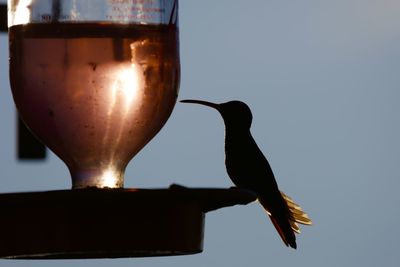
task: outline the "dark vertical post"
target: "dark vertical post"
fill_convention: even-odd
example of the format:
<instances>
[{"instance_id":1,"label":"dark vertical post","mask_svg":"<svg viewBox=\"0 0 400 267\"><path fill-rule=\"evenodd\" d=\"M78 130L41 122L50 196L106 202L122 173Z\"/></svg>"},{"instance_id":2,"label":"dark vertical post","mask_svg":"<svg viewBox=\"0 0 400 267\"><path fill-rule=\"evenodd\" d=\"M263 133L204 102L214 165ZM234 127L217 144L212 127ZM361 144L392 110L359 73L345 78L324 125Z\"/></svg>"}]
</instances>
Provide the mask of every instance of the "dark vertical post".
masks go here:
<instances>
[{"instance_id":1,"label":"dark vertical post","mask_svg":"<svg viewBox=\"0 0 400 267\"><path fill-rule=\"evenodd\" d=\"M17 126L17 144L18 160L44 160L46 157L46 147L39 141L32 134L22 121L17 114L18 125Z\"/></svg>"},{"instance_id":2,"label":"dark vertical post","mask_svg":"<svg viewBox=\"0 0 400 267\"><path fill-rule=\"evenodd\" d=\"M23 160L42 160L46 158L46 150L45 146L36 139L26 127L19 117L17 116L18 123L17 138L18 159ZM0 4L0 32L7 32L7 4Z\"/></svg>"}]
</instances>

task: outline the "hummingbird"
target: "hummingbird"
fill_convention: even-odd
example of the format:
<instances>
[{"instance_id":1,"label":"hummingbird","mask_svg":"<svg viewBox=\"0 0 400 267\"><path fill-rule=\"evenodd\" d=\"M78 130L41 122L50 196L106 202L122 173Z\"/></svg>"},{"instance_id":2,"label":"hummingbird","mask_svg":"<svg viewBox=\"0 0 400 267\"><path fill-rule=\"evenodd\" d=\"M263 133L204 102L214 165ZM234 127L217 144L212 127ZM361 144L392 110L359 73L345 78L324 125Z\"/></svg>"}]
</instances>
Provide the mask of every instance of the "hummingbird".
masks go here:
<instances>
[{"instance_id":1,"label":"hummingbird","mask_svg":"<svg viewBox=\"0 0 400 267\"><path fill-rule=\"evenodd\" d=\"M225 127L225 164L228 175L232 181L237 187L250 190L256 193L258 200L265 210L285 245L297 249L295 233L300 233L300 229L298 223L311 226L312 222L308 215L288 196L280 191L269 163L252 136L250 130L253 116L248 105L240 101L232 101L218 104L201 100L188 100L179 101L183 103L191 103L204 105L216 109L221 115L224 121Z\"/></svg>"}]
</instances>

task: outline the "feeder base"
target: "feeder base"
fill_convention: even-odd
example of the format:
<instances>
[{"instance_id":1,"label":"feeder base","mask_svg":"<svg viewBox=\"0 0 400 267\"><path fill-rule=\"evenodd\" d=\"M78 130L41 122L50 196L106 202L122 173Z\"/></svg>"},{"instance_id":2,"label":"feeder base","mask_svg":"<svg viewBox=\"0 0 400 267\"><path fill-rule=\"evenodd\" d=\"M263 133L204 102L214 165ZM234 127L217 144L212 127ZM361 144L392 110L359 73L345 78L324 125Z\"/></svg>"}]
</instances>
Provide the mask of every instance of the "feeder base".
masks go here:
<instances>
[{"instance_id":1,"label":"feeder base","mask_svg":"<svg viewBox=\"0 0 400 267\"><path fill-rule=\"evenodd\" d=\"M256 199L255 195L250 192L237 189L194 189L178 186L172 186L168 189L85 189L22 193L0 194L0 258L19 259L74 259L97 258L142 257L180 255L200 253L203 249L204 221L206 212L220 208L237 204L246 204Z\"/></svg>"}]
</instances>

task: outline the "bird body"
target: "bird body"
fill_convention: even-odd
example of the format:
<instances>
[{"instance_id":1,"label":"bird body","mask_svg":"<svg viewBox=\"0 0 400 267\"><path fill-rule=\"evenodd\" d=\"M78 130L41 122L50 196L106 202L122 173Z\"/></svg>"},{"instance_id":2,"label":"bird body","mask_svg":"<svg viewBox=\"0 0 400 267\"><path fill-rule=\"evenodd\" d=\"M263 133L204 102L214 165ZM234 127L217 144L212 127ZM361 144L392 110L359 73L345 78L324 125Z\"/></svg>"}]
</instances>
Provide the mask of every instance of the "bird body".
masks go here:
<instances>
[{"instance_id":1,"label":"bird body","mask_svg":"<svg viewBox=\"0 0 400 267\"><path fill-rule=\"evenodd\" d=\"M228 175L232 181L236 186L250 190L256 193L261 204L267 212L272 222L285 244L293 248L297 248L296 239L294 232L300 233L297 223L307 224L311 224L311 220L294 201L284 194L279 189L272 170L266 158L259 148L252 136L250 130L252 119L252 114L248 106L244 103L240 101L232 101L219 104L198 100L183 100L182 103L193 103L205 105L213 108L219 111L225 123L225 163Z\"/></svg>"}]
</instances>

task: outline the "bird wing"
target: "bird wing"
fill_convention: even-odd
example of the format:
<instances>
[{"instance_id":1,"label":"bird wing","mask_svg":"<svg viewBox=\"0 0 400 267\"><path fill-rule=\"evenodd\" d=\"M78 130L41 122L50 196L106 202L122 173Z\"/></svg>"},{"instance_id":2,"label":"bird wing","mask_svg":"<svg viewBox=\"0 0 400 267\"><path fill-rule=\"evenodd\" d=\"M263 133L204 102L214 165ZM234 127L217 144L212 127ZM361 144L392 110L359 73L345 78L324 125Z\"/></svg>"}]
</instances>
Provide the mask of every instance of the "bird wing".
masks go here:
<instances>
[{"instance_id":1,"label":"bird wing","mask_svg":"<svg viewBox=\"0 0 400 267\"><path fill-rule=\"evenodd\" d=\"M281 191L282 192L280 192L283 198L286 202L290 212L290 223L292 228L296 233L300 233L300 229L298 225L298 223L305 225L311 225L312 221L309 217L302 209L298 204L294 202L291 198Z\"/></svg>"}]
</instances>

